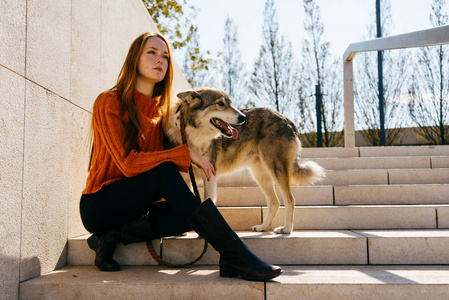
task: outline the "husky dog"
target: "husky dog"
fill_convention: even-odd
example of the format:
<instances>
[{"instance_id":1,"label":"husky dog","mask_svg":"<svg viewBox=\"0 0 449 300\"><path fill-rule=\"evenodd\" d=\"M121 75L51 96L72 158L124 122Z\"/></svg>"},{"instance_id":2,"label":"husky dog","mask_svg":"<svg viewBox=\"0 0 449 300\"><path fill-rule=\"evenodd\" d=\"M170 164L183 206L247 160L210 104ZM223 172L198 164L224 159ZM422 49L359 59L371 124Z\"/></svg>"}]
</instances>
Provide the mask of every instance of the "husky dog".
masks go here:
<instances>
[{"instance_id":1,"label":"husky dog","mask_svg":"<svg viewBox=\"0 0 449 300\"><path fill-rule=\"evenodd\" d=\"M239 111L231 105L231 101L227 94L222 91L211 88L203 88L180 93L176 96L181 100L177 110L172 110L169 121L170 125L165 130L166 135L173 146L181 144L180 123L180 108L184 111L184 121L188 145L208 159L213 165L218 176L243 168L249 167L255 179L265 195L268 206L268 213L261 225L252 226L252 231L264 231L268 230L280 205L274 189L274 183L279 187L285 202L285 225L277 228L273 231L280 234L292 232L295 202L290 186L292 183L311 184L324 177L324 169L312 161L300 162L301 144L296 126L286 117L268 108L252 108ZM212 175L211 181L206 180L204 173L195 167L195 175L203 177L204 187L204 199L211 198L215 203L217 196L217 186L216 177Z\"/></svg>"}]
</instances>

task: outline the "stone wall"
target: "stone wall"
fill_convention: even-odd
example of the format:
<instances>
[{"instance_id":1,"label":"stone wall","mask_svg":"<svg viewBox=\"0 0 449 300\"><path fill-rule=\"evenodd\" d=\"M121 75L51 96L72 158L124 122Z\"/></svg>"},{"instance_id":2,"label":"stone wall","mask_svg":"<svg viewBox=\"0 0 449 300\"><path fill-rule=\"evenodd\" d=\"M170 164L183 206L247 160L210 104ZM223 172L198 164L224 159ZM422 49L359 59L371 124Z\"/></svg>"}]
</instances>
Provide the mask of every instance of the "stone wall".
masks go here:
<instances>
[{"instance_id":1,"label":"stone wall","mask_svg":"<svg viewBox=\"0 0 449 300\"><path fill-rule=\"evenodd\" d=\"M130 44L140 33L157 30L141 0L1 0L0 6L0 218L0 299L17 299L19 283L66 265L67 238L85 233L79 218L78 203L87 175L88 149L88 135L90 123L90 113L94 100L100 92L113 86ZM190 88L179 69L175 73L175 91Z\"/></svg>"}]
</instances>

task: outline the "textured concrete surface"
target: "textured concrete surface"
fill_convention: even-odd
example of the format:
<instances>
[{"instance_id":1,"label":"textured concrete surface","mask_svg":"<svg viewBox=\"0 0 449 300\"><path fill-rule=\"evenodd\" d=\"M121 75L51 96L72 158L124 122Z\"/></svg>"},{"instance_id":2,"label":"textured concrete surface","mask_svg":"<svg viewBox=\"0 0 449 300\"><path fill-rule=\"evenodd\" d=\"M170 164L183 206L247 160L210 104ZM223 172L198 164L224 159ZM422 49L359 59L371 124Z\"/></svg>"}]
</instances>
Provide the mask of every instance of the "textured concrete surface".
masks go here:
<instances>
[{"instance_id":1,"label":"textured concrete surface","mask_svg":"<svg viewBox=\"0 0 449 300\"><path fill-rule=\"evenodd\" d=\"M449 168L449 157L447 156L443 156L441 157L432 157L431 160L432 168Z\"/></svg>"},{"instance_id":2,"label":"textured concrete surface","mask_svg":"<svg viewBox=\"0 0 449 300\"><path fill-rule=\"evenodd\" d=\"M335 170L367 169L399 169L422 168L430 168L431 164L430 161L430 157L363 157L358 158L314 158L313 160L326 169Z\"/></svg>"},{"instance_id":3,"label":"textured concrete surface","mask_svg":"<svg viewBox=\"0 0 449 300\"><path fill-rule=\"evenodd\" d=\"M390 185L368 186L338 186L334 188L335 192L335 205L341 205L378 204L382 205L391 204L444 204L449 203L449 184L433 184L425 185L410 184L406 185Z\"/></svg>"},{"instance_id":4,"label":"textured concrete surface","mask_svg":"<svg viewBox=\"0 0 449 300\"><path fill-rule=\"evenodd\" d=\"M449 264L449 250L448 246L449 230L438 229L440 230L404 230L368 231L356 231L356 233L368 237L369 258L370 264Z\"/></svg>"},{"instance_id":5,"label":"textured concrete surface","mask_svg":"<svg viewBox=\"0 0 449 300\"><path fill-rule=\"evenodd\" d=\"M383 206L379 205L363 205L351 206L327 206L313 207L309 206L303 207L297 206L295 210L294 225L295 230L314 229L327 230L350 229L375 229L414 228L436 228L437 217L436 212L436 207L431 205L387 205ZM283 225L285 212L282 206L276 215L271 227L272 228ZM266 215L267 209L263 207L263 214Z\"/></svg>"},{"instance_id":6,"label":"textured concrete surface","mask_svg":"<svg viewBox=\"0 0 449 300\"><path fill-rule=\"evenodd\" d=\"M284 274L267 283L259 282L251 282L235 278L223 278L218 276L218 266L195 266L183 269L170 269L155 266L125 267L119 272L100 272L90 266L66 267L21 284L20 299L140 299L148 298L155 299L292 299L343 299L347 300L370 299L447 299L449 295L449 266L352 266L345 265L341 266L283 266Z\"/></svg>"},{"instance_id":7,"label":"textured concrete surface","mask_svg":"<svg viewBox=\"0 0 449 300\"><path fill-rule=\"evenodd\" d=\"M219 278L218 267L194 267L182 269L171 269L147 266L141 267L125 267L119 272L101 272L90 266L80 267L68 267L29 281L22 283L20 290L20 299L71 299L75 300L82 299L164 299L259 299L264 300L264 282L251 282L234 278Z\"/></svg>"},{"instance_id":8,"label":"textured concrete surface","mask_svg":"<svg viewBox=\"0 0 449 300\"><path fill-rule=\"evenodd\" d=\"M66 248L68 224L68 206L70 202L79 200L80 190L84 184L88 151L84 144L89 122L89 114L83 110L75 107L64 99L28 81L26 93L25 133L22 226L22 247L21 256L24 261L21 265L21 280L36 276L63 266L66 262Z\"/></svg>"},{"instance_id":9,"label":"textured concrete surface","mask_svg":"<svg viewBox=\"0 0 449 300\"><path fill-rule=\"evenodd\" d=\"M66 99L70 99L70 54L71 42L70 38L71 24L71 0L52 1L50 0L43 0L41 1L27 1L27 38L26 45L26 76L32 81L50 90L54 93Z\"/></svg>"},{"instance_id":10,"label":"textured concrete surface","mask_svg":"<svg viewBox=\"0 0 449 300\"><path fill-rule=\"evenodd\" d=\"M236 187L232 188L228 187L221 187L217 189L217 206L266 206L267 204L264 194L259 187ZM333 190L331 186L302 186L300 187L292 187L291 190L294 197L296 205L333 205ZM276 193L281 204L283 205L282 193L276 187ZM202 189L199 189L201 197L203 194Z\"/></svg>"},{"instance_id":11,"label":"textured concrete surface","mask_svg":"<svg viewBox=\"0 0 449 300\"><path fill-rule=\"evenodd\" d=\"M350 148L346 148L336 147L328 148L322 147L324 148L302 148L301 154L301 158L306 158L304 159L313 158L321 158L332 157L332 158L339 157L337 158L359 157L359 149L358 147Z\"/></svg>"},{"instance_id":12,"label":"textured concrete surface","mask_svg":"<svg viewBox=\"0 0 449 300\"><path fill-rule=\"evenodd\" d=\"M446 229L449 228L449 206L442 206L444 207L439 207L437 208L438 224L438 228Z\"/></svg>"},{"instance_id":13,"label":"textured concrete surface","mask_svg":"<svg viewBox=\"0 0 449 300\"><path fill-rule=\"evenodd\" d=\"M118 244L113 257L122 265L157 265L157 262L153 260L146 247L146 243L138 243L136 244L130 244L124 247L122 244ZM67 263L70 265L93 265L95 258L95 252L89 248L86 240L91 234L68 239L68 254ZM160 240L153 240L152 244L159 256L160 254Z\"/></svg>"},{"instance_id":14,"label":"textured concrete surface","mask_svg":"<svg viewBox=\"0 0 449 300\"><path fill-rule=\"evenodd\" d=\"M1 40L0 55L0 65L5 67L17 73L22 76L25 76L25 60L26 10L26 0L2 0L0 3L0 36Z\"/></svg>"},{"instance_id":15,"label":"textured concrete surface","mask_svg":"<svg viewBox=\"0 0 449 300\"><path fill-rule=\"evenodd\" d=\"M312 300L331 299L353 300L364 299L376 300L381 299L401 299L405 300L414 299L447 299L449 295L449 266L443 266L294 266L285 266L283 275L267 283L267 299L308 299Z\"/></svg>"},{"instance_id":16,"label":"textured concrete surface","mask_svg":"<svg viewBox=\"0 0 449 300\"><path fill-rule=\"evenodd\" d=\"M449 155L449 147L441 146L409 146L405 147L359 147L360 157L376 157L399 156L434 156Z\"/></svg>"},{"instance_id":17,"label":"textured concrete surface","mask_svg":"<svg viewBox=\"0 0 449 300\"><path fill-rule=\"evenodd\" d=\"M389 184L449 184L449 168L443 169L445 168L440 169L437 168L433 169L419 169L397 170L388 170L389 178Z\"/></svg>"},{"instance_id":18,"label":"textured concrete surface","mask_svg":"<svg viewBox=\"0 0 449 300\"><path fill-rule=\"evenodd\" d=\"M15 299L17 296L19 277L20 251L21 218L22 200L23 154L24 115L25 103L24 99L25 93L25 79L0 65L0 106L8 109L0 109L0 224L0 270L0 291L6 298Z\"/></svg>"},{"instance_id":19,"label":"textured concrete surface","mask_svg":"<svg viewBox=\"0 0 449 300\"><path fill-rule=\"evenodd\" d=\"M235 230L244 231L248 231L253 226L262 223L262 212L260 207L236 207L230 208L224 207L220 207L219 209L221 213L231 227Z\"/></svg>"},{"instance_id":20,"label":"textured concrete surface","mask_svg":"<svg viewBox=\"0 0 449 300\"><path fill-rule=\"evenodd\" d=\"M101 84L102 72L100 61L102 56L101 40L102 30L101 7L103 1L99 0L78 0L71 3L72 32L71 33L71 67L70 74L71 78L70 85L70 99L76 104L82 107L86 110L91 111L93 102L99 93L103 91Z\"/></svg>"},{"instance_id":21,"label":"textured concrete surface","mask_svg":"<svg viewBox=\"0 0 449 300\"><path fill-rule=\"evenodd\" d=\"M367 244L365 236L347 230L308 230L306 231L296 231L288 235L278 235L270 233L246 232L237 232L241 239L256 255L269 262L275 264L367 264ZM162 239L162 258L172 264L182 264L193 261L203 252L204 242L195 232L189 232L186 236ZM119 245L114 256L119 263L125 265L156 265L148 252L145 243L139 243L126 246ZM69 265L92 265L94 260L94 252L88 248L86 241L87 236L69 239ZM198 264L203 265L217 265L219 260L219 254L209 245L207 251ZM159 241L154 240L153 244L155 249L159 249L158 245Z\"/></svg>"}]
</instances>

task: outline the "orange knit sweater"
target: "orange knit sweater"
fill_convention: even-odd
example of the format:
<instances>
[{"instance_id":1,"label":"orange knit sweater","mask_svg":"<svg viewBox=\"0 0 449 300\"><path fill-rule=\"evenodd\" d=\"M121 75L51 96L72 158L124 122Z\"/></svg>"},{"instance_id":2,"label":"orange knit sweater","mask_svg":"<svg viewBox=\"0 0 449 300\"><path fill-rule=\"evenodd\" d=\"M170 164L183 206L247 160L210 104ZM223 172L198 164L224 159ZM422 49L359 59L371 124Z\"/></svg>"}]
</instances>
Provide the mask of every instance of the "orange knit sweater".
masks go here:
<instances>
[{"instance_id":1,"label":"orange knit sweater","mask_svg":"<svg viewBox=\"0 0 449 300\"><path fill-rule=\"evenodd\" d=\"M162 121L158 114L156 107L157 102L152 98L145 95L135 90L133 94L134 100L137 108L141 114L144 130L143 137L139 139L139 145L142 151L132 150L128 156L124 157L125 150L122 140L122 127L119 115L120 109L118 96L116 92L105 92L100 95L96 101L98 101L95 107L96 125L94 128L94 144L93 163L91 167L83 194L88 194L93 193L99 190L104 186L121 179L125 177L132 177L138 175L155 167L164 162L171 162L175 163L180 171L184 172L188 172L190 161L190 152L186 145L182 145L168 150L164 150L164 143L162 125Z\"/></svg>"}]
</instances>

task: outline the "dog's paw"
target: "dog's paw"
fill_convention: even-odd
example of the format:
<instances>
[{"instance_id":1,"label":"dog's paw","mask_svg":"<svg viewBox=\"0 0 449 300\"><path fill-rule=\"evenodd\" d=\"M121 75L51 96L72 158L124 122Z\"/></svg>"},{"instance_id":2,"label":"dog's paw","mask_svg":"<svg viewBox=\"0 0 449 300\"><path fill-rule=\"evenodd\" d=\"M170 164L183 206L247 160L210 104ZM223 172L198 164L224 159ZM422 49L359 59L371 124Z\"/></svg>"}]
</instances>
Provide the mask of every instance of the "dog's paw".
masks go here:
<instances>
[{"instance_id":1,"label":"dog's paw","mask_svg":"<svg viewBox=\"0 0 449 300\"><path fill-rule=\"evenodd\" d=\"M274 233L279 234L289 234L291 233L293 228L288 228L282 226L275 228L273 231Z\"/></svg>"},{"instance_id":2,"label":"dog's paw","mask_svg":"<svg viewBox=\"0 0 449 300\"><path fill-rule=\"evenodd\" d=\"M261 225L254 225L256 226L252 226L251 229L253 232L261 232L265 231L264 227Z\"/></svg>"}]
</instances>

